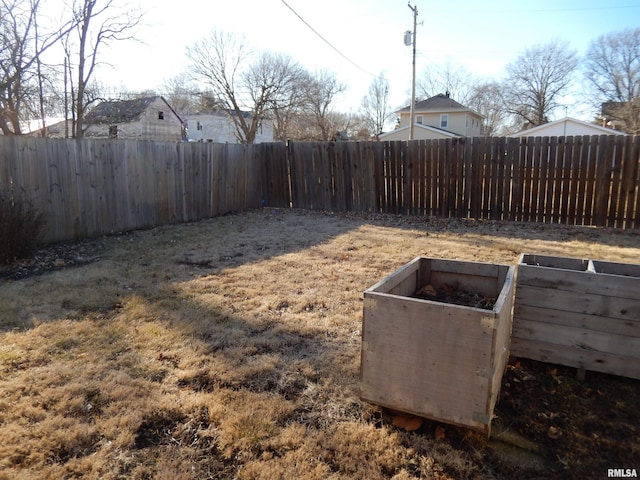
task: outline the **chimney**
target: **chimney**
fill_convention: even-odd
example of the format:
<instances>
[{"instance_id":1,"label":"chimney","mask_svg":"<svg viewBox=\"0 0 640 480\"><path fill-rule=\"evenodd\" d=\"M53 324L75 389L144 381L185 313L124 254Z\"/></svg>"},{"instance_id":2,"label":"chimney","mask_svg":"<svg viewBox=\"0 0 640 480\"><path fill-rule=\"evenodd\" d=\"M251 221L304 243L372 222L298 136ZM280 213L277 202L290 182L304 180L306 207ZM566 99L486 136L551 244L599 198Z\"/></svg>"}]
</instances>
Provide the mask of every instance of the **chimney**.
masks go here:
<instances>
[{"instance_id":1,"label":"chimney","mask_svg":"<svg viewBox=\"0 0 640 480\"><path fill-rule=\"evenodd\" d=\"M450 92L447 90L445 93L446 98L450 98Z\"/></svg>"}]
</instances>

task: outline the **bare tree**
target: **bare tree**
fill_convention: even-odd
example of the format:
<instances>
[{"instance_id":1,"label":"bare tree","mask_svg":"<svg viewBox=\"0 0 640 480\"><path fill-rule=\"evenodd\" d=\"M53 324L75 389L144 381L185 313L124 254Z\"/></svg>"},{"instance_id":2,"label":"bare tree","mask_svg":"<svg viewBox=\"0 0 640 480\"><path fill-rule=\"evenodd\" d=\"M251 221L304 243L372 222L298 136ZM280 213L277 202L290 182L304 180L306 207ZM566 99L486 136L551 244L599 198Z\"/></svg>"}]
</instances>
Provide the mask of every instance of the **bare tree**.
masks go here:
<instances>
[{"instance_id":1,"label":"bare tree","mask_svg":"<svg viewBox=\"0 0 640 480\"><path fill-rule=\"evenodd\" d=\"M168 102L176 111L182 117L187 114L197 112L199 109L200 98L202 97L202 93L188 75L184 73L166 80L163 87L164 96Z\"/></svg>"},{"instance_id":2,"label":"bare tree","mask_svg":"<svg viewBox=\"0 0 640 480\"><path fill-rule=\"evenodd\" d=\"M235 97L239 87L239 71L242 65L248 62L250 52L243 39L230 33L213 30L209 36L200 40L193 45L187 48L187 56L190 61L189 70L190 74L197 80L205 83L224 104L232 109L239 104L240 99Z\"/></svg>"},{"instance_id":3,"label":"bare tree","mask_svg":"<svg viewBox=\"0 0 640 480\"><path fill-rule=\"evenodd\" d=\"M466 105L478 113L483 116L482 135L489 136L499 135L505 133L506 123L508 114L504 106L504 102L502 92L503 87L498 82L492 81L477 84L473 89L467 101Z\"/></svg>"},{"instance_id":4,"label":"bare tree","mask_svg":"<svg viewBox=\"0 0 640 480\"><path fill-rule=\"evenodd\" d=\"M316 132L314 136L314 140L326 141L331 140L338 131L339 127L334 120L331 107L336 96L346 91L346 85L339 82L334 74L328 71L324 70L317 73L312 79L306 91L306 106L309 115L313 120L313 125Z\"/></svg>"},{"instance_id":5,"label":"bare tree","mask_svg":"<svg viewBox=\"0 0 640 480\"><path fill-rule=\"evenodd\" d=\"M284 105L289 97L303 69L289 56L268 52L264 52L254 56L242 38L230 33L213 30L209 36L202 39L187 49L187 56L190 61L189 70L193 77L206 85L220 102L221 107L235 124L237 140L243 143L253 143L257 132L261 124L275 107Z\"/></svg>"},{"instance_id":6,"label":"bare tree","mask_svg":"<svg viewBox=\"0 0 640 480\"><path fill-rule=\"evenodd\" d=\"M601 114L611 120L621 123L623 129L629 133L640 134L640 28L635 28L603 35L592 42L586 55L585 64L585 77L590 87L592 100L602 109Z\"/></svg>"},{"instance_id":7,"label":"bare tree","mask_svg":"<svg viewBox=\"0 0 640 480\"><path fill-rule=\"evenodd\" d=\"M337 113L336 115L343 118L343 121L339 131L344 132L349 140L358 141L367 141L371 139L372 135L368 120L364 116L357 114L345 114Z\"/></svg>"},{"instance_id":8,"label":"bare tree","mask_svg":"<svg viewBox=\"0 0 640 480\"><path fill-rule=\"evenodd\" d=\"M389 118L389 107L388 103L389 97L389 83L384 74L382 73L371 82L367 96L364 97L361 104L363 115L369 131L373 132L376 139L383 132L385 124Z\"/></svg>"},{"instance_id":9,"label":"bare tree","mask_svg":"<svg viewBox=\"0 0 640 480\"><path fill-rule=\"evenodd\" d=\"M300 99L300 85L308 76L302 67L290 57L282 54L267 52L262 52L257 59L243 75L244 85L250 96L253 116L252 128L258 126L265 119L275 112L283 112L289 108L298 108ZM255 135L255 131L251 130L251 142Z\"/></svg>"},{"instance_id":10,"label":"bare tree","mask_svg":"<svg viewBox=\"0 0 640 480\"><path fill-rule=\"evenodd\" d=\"M525 123L534 126L540 125L548 122L550 114L559 106L558 101L572 83L574 73L578 65L578 55L566 42L555 40L548 43L535 46L528 49L513 62L507 66L507 77L503 84L503 90L505 102L508 112Z\"/></svg>"},{"instance_id":11,"label":"bare tree","mask_svg":"<svg viewBox=\"0 0 640 480\"><path fill-rule=\"evenodd\" d=\"M288 95L283 97L272 105L271 116L273 122L275 139L283 141L291 139L300 139L300 119L304 116L307 87L311 84L312 80L309 73L301 69L293 78L289 86Z\"/></svg>"},{"instance_id":12,"label":"bare tree","mask_svg":"<svg viewBox=\"0 0 640 480\"><path fill-rule=\"evenodd\" d=\"M429 68L424 71L421 78L417 83L417 87L418 96L424 99L443 93L449 92L451 97L456 99L461 104L466 105L469 100L474 93L475 86L478 82L475 78L469 71L462 67L454 68L449 62L443 66L434 66Z\"/></svg>"},{"instance_id":13,"label":"bare tree","mask_svg":"<svg viewBox=\"0 0 640 480\"><path fill-rule=\"evenodd\" d=\"M21 122L32 117L44 117L47 103L45 94L48 68L42 63L42 55L59 41L72 27L71 22L63 22L53 30L39 30L40 0L0 0L0 130L6 135L22 133Z\"/></svg>"},{"instance_id":14,"label":"bare tree","mask_svg":"<svg viewBox=\"0 0 640 480\"><path fill-rule=\"evenodd\" d=\"M75 65L76 84L70 83L73 92L72 109L74 113L73 126L73 137L78 138L83 137L85 128L84 121L85 113L91 102L95 100L90 94L90 83L99 59L99 50L113 42L133 39L133 30L139 25L143 15L131 8L126 8L118 5L115 0L76 0L73 5L73 13L76 26L75 30L77 35L73 40L69 38L66 45L66 50L72 66L73 56L78 61Z\"/></svg>"}]
</instances>

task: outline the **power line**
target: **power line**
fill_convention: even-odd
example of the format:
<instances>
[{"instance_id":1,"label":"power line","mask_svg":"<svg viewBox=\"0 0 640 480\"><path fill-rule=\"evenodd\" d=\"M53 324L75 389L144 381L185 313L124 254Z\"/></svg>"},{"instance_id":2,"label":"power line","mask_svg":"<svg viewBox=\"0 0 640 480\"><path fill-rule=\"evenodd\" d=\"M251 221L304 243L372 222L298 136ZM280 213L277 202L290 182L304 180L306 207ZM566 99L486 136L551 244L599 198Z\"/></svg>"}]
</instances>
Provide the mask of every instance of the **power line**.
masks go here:
<instances>
[{"instance_id":1,"label":"power line","mask_svg":"<svg viewBox=\"0 0 640 480\"><path fill-rule=\"evenodd\" d=\"M569 7L551 8L509 9L492 10L490 9L472 9L464 10L468 13L488 13L515 14L538 13L572 12L600 11L607 10L634 9L640 8L640 4L633 5L604 6L592 7L579 7L573 8ZM432 11L436 13L449 13L451 9L443 8L436 8Z\"/></svg>"},{"instance_id":2,"label":"power line","mask_svg":"<svg viewBox=\"0 0 640 480\"><path fill-rule=\"evenodd\" d=\"M576 12L585 11L608 10L620 9L633 8L638 8L640 5L621 5L619 6L590 7L564 8L559 8L535 9L537 8L531 9L515 10L509 12L516 13L525 13L548 12Z\"/></svg>"},{"instance_id":3,"label":"power line","mask_svg":"<svg viewBox=\"0 0 640 480\"><path fill-rule=\"evenodd\" d=\"M323 41L337 53L346 60L354 66L363 72L373 77L376 77L376 75L372 74L358 65L339 50L331 43L326 39L317 31L303 18L284 0L281 0L284 5L290 10L314 33Z\"/></svg>"}]
</instances>

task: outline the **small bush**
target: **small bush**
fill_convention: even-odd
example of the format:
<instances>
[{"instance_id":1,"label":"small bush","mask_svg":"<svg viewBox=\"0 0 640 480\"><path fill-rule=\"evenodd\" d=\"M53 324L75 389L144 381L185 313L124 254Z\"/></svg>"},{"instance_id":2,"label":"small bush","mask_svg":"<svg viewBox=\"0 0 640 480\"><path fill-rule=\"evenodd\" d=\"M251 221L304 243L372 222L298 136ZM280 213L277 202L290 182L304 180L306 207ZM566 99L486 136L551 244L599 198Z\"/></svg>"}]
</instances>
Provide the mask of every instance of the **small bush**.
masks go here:
<instances>
[{"instance_id":1,"label":"small bush","mask_svg":"<svg viewBox=\"0 0 640 480\"><path fill-rule=\"evenodd\" d=\"M32 203L10 193L0 191L0 265L12 263L19 259L29 258L33 255L41 240L45 223L44 215L33 207Z\"/></svg>"}]
</instances>

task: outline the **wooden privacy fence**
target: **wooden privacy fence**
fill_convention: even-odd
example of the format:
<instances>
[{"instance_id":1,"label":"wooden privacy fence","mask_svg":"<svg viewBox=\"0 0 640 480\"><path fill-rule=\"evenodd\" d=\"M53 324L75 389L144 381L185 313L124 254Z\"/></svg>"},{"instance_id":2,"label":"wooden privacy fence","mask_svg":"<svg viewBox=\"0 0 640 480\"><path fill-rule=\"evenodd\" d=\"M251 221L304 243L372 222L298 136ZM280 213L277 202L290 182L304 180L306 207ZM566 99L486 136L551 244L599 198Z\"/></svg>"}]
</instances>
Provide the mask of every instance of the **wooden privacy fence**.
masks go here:
<instances>
[{"instance_id":1,"label":"wooden privacy fence","mask_svg":"<svg viewBox=\"0 0 640 480\"><path fill-rule=\"evenodd\" d=\"M199 219L262 206L409 214L635 228L640 228L640 136L550 137L508 138L503 137L383 142L299 142L246 145L202 143L180 143L122 140L69 140L0 136L0 190L17 192L31 201L48 218L46 241L58 241Z\"/></svg>"},{"instance_id":2,"label":"wooden privacy fence","mask_svg":"<svg viewBox=\"0 0 640 480\"><path fill-rule=\"evenodd\" d=\"M262 150L258 151L255 146L196 143L179 143L121 140L64 140L0 136L0 190L10 190L31 201L36 208L44 213L47 220L45 241L58 241L212 217L234 211L261 207L263 186Z\"/></svg>"},{"instance_id":3,"label":"wooden privacy fence","mask_svg":"<svg viewBox=\"0 0 640 480\"><path fill-rule=\"evenodd\" d=\"M335 211L350 210L482 219L491 219L635 228L640 227L640 136L586 136L585 137L469 138L404 142L324 143L290 143L287 156L290 172L292 206Z\"/></svg>"}]
</instances>

